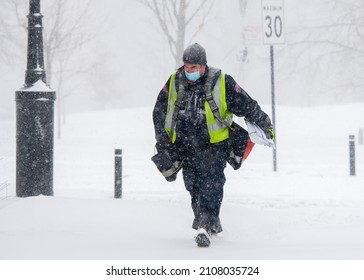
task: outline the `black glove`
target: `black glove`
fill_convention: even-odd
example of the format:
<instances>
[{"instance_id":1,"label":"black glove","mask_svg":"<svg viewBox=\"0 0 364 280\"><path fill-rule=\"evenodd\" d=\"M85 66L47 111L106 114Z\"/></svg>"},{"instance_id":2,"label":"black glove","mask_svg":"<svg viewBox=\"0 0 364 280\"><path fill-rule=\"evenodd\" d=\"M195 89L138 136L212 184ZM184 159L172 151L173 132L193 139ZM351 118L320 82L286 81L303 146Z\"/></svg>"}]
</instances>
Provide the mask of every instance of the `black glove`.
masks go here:
<instances>
[{"instance_id":1,"label":"black glove","mask_svg":"<svg viewBox=\"0 0 364 280\"><path fill-rule=\"evenodd\" d=\"M166 180L170 182L176 180L177 175L178 171L182 168L182 160L178 160L178 153L175 146L171 142L165 143L157 142L156 147L158 153L152 157L152 160L155 164L160 172L162 173Z\"/></svg>"},{"instance_id":2,"label":"black glove","mask_svg":"<svg viewBox=\"0 0 364 280\"><path fill-rule=\"evenodd\" d=\"M165 141L163 142L157 142L155 146L157 150L158 153L166 151L170 151L172 149L172 145L174 145L169 141Z\"/></svg>"}]
</instances>

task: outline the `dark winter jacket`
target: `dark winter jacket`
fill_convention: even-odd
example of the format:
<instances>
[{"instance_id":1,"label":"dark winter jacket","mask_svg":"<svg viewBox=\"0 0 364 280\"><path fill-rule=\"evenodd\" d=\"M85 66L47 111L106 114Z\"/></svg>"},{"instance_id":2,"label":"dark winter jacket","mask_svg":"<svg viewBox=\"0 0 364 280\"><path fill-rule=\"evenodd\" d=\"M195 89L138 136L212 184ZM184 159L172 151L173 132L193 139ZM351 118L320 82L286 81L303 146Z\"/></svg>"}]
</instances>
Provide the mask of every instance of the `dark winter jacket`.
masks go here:
<instances>
[{"instance_id":1,"label":"dark winter jacket","mask_svg":"<svg viewBox=\"0 0 364 280\"><path fill-rule=\"evenodd\" d=\"M194 83L183 79L185 91L187 98L181 102L182 105L179 111L176 122L176 128L177 138L175 143L182 146L196 148L203 146L210 145L209 136L206 124L206 120L204 111L205 91L205 84L207 75L209 68L207 67L205 75ZM271 127L271 122L267 114L263 112L257 102L248 95L236 82L231 76L226 75L226 99L228 111L240 117L244 117L251 122L254 122L264 130ZM168 92L170 80L168 80L159 94L153 112L153 119L157 143L165 144L171 142L164 128L168 101ZM176 74L176 87L178 90L178 77ZM177 71L184 72L183 66Z\"/></svg>"}]
</instances>

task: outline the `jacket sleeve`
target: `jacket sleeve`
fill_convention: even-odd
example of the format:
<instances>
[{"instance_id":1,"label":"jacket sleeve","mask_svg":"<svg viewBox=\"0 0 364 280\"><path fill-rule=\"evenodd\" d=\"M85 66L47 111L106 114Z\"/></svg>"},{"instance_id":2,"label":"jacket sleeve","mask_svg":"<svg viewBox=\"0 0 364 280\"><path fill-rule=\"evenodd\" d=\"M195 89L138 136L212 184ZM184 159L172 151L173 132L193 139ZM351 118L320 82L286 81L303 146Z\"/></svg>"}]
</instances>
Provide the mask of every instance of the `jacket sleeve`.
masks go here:
<instances>
[{"instance_id":1,"label":"jacket sleeve","mask_svg":"<svg viewBox=\"0 0 364 280\"><path fill-rule=\"evenodd\" d=\"M169 143L170 141L168 135L165 130L164 128L168 102L168 91L170 78L168 80L160 92L157 98L153 111L153 120L155 132L155 136L157 143Z\"/></svg>"},{"instance_id":2,"label":"jacket sleeve","mask_svg":"<svg viewBox=\"0 0 364 280\"><path fill-rule=\"evenodd\" d=\"M264 130L265 130L272 126L271 120L267 114L262 110L257 102L249 96L249 94L237 84L235 80L230 76L226 74L226 98L228 110L234 114L239 117L243 117L247 120L255 123Z\"/></svg>"}]
</instances>

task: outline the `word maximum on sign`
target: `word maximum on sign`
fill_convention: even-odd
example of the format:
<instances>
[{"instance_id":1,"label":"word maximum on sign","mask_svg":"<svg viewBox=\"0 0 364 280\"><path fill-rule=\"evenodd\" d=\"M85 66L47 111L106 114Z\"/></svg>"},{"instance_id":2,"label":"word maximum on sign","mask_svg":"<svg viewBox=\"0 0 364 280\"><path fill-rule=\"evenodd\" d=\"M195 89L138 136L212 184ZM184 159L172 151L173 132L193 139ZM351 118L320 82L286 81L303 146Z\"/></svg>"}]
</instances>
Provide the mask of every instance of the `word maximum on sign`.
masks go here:
<instances>
[{"instance_id":1,"label":"word maximum on sign","mask_svg":"<svg viewBox=\"0 0 364 280\"><path fill-rule=\"evenodd\" d=\"M283 1L271 1L263 0L262 2L263 36L263 40L264 44L274 45L277 44L285 44L284 31L284 6Z\"/></svg>"}]
</instances>

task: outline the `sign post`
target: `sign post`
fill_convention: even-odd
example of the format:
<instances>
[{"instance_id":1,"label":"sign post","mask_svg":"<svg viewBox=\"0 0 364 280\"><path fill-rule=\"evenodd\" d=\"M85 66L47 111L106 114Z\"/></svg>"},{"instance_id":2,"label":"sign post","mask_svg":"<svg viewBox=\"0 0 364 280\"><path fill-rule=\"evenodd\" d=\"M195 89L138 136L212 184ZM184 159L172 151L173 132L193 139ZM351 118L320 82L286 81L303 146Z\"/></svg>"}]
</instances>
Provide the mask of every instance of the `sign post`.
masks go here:
<instances>
[{"instance_id":1,"label":"sign post","mask_svg":"<svg viewBox=\"0 0 364 280\"><path fill-rule=\"evenodd\" d=\"M277 132L276 128L275 105L275 92L274 69L274 45L279 44L285 44L284 33L284 16L283 1L275 1L262 0L262 8L263 30L263 40L264 44L270 45L271 83L272 114L273 128L275 132L275 137L276 147L273 151L273 170L277 172Z\"/></svg>"}]
</instances>

